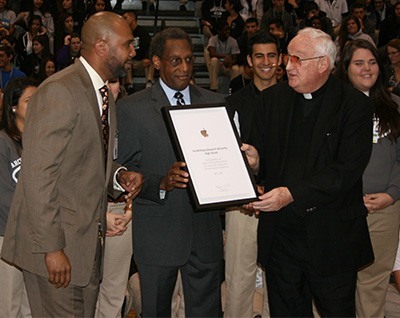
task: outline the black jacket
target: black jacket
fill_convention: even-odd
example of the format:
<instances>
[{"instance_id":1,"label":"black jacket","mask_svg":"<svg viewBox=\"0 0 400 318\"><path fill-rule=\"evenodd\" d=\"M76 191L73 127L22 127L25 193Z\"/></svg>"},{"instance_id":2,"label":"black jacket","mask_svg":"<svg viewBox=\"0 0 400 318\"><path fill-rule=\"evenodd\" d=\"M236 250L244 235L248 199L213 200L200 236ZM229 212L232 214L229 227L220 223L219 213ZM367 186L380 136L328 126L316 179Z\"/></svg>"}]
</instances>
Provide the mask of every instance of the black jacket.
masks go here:
<instances>
[{"instance_id":1,"label":"black jacket","mask_svg":"<svg viewBox=\"0 0 400 318\"><path fill-rule=\"evenodd\" d=\"M289 138L297 94L285 81L263 91L263 110L258 125L262 124L260 174L265 178L265 193L279 186L287 186L295 201L289 205L298 215L305 218L307 241L315 268L322 275L330 275L355 270L373 260L373 253L366 221L367 211L363 203L362 184L362 175L370 157L372 145L372 122L373 106L369 99L363 94L335 78L330 77L325 85L327 85L320 112L314 125L308 153L304 153L306 160L303 179L293 184L282 184L285 163L296 158L287 158ZM262 213L259 221L258 240L259 262L264 266L268 266L269 253L274 235L274 227L283 214L279 212Z\"/></svg>"}]
</instances>

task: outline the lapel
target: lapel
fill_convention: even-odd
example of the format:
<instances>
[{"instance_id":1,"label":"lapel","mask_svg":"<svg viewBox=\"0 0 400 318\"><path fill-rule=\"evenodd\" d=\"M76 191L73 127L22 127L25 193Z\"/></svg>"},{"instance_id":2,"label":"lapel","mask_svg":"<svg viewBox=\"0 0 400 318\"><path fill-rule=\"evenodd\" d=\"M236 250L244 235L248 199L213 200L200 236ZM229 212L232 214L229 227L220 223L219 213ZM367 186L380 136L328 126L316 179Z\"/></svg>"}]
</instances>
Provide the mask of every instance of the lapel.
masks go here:
<instances>
[{"instance_id":1,"label":"lapel","mask_svg":"<svg viewBox=\"0 0 400 318\"><path fill-rule=\"evenodd\" d=\"M105 181L107 187L107 183L108 184L111 173L112 166L114 155L113 157L114 150L114 146L116 130L116 111L114 99L112 94L110 90L109 95L110 93L109 104L109 127L110 125L109 134L109 142L108 146L107 163ZM104 147L102 147L102 150L104 154ZM100 125L100 129L101 131L101 127Z\"/></svg>"},{"instance_id":2,"label":"lapel","mask_svg":"<svg viewBox=\"0 0 400 318\"><path fill-rule=\"evenodd\" d=\"M170 104L169 100L168 99L159 82L158 81L152 86L151 93L151 98L153 101L152 105L156 110L158 114L162 117L161 109L165 106L169 106Z\"/></svg>"},{"instance_id":3,"label":"lapel","mask_svg":"<svg viewBox=\"0 0 400 318\"><path fill-rule=\"evenodd\" d=\"M203 97L202 95L198 89L195 85L189 85L189 90L190 94L191 104L195 105L196 104L204 104L208 102L206 101L204 101L202 97Z\"/></svg>"},{"instance_id":4,"label":"lapel","mask_svg":"<svg viewBox=\"0 0 400 318\"><path fill-rule=\"evenodd\" d=\"M155 112L152 125L155 125L158 135L159 133L158 141L163 145L159 145L159 150L162 149L162 156L164 160L171 161L171 165L173 161L177 161L175 153L174 148L170 140L170 136L162 114L161 109L165 106L169 106L170 103L164 91L158 81L151 87L151 106ZM150 103L150 101L145 101L145 103Z\"/></svg>"},{"instance_id":5,"label":"lapel","mask_svg":"<svg viewBox=\"0 0 400 318\"><path fill-rule=\"evenodd\" d=\"M328 79L326 90L323 100L321 104L321 109L314 127L311 141L306 165L305 170L307 172L311 169L315 161L324 139L326 135L332 127L332 123L335 121L336 115L341 106L341 99L342 91L340 81L332 76Z\"/></svg>"},{"instance_id":6,"label":"lapel","mask_svg":"<svg viewBox=\"0 0 400 318\"><path fill-rule=\"evenodd\" d=\"M88 101L91 110L95 120L97 124L97 132L98 138L96 138L98 141L97 145L101 152L101 160L103 168L104 166L104 149L102 141L101 117L96 93L89 75L82 63L78 60L74 64L77 72L82 80L85 91L85 95ZM115 128L115 105L113 100L110 94L109 103L110 129L108 154L106 171L105 178L109 175L111 169L112 159L113 146L114 142L113 136ZM101 171L105 171L102 168Z\"/></svg>"},{"instance_id":7,"label":"lapel","mask_svg":"<svg viewBox=\"0 0 400 318\"><path fill-rule=\"evenodd\" d=\"M98 123L98 132L101 137L102 132L101 131L101 121L97 99L96 92L94 91L92 82L88 73L78 58L77 60L74 64L76 71L79 75L83 83L83 87L85 88L85 95L87 98L89 102L90 107Z\"/></svg>"}]
</instances>

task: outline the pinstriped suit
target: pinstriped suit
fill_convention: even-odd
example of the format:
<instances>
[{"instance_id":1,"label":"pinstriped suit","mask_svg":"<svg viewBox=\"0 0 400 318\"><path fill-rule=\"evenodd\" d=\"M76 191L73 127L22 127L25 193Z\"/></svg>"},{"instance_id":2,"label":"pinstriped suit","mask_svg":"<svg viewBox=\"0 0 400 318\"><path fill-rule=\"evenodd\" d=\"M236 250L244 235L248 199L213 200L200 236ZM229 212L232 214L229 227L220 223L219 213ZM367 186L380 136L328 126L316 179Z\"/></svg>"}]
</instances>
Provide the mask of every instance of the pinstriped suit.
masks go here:
<instances>
[{"instance_id":1,"label":"pinstriped suit","mask_svg":"<svg viewBox=\"0 0 400 318\"><path fill-rule=\"evenodd\" d=\"M107 166L105 170L104 155L99 108L96 95L89 75L81 62L77 61L74 65L56 74L42 84L38 91L30 100L25 124L24 137L23 165L10 213L1 257L29 272L47 278L48 274L44 259L45 253L63 249L70 261L72 269L71 285L86 286L91 278L98 241L98 219L105 223L106 199L107 187L111 173L119 166L112 161L112 151L108 151ZM115 105L111 98L109 102L110 130L109 149L113 149L115 132Z\"/></svg>"},{"instance_id":2,"label":"pinstriped suit","mask_svg":"<svg viewBox=\"0 0 400 318\"><path fill-rule=\"evenodd\" d=\"M165 200L161 200L159 192L160 182L176 159L161 112L162 107L169 104L167 97L158 82L153 87L139 92L119 101L117 108L117 116L119 135L119 154L118 161L126 166L129 170L141 172L144 176L144 184L141 192L134 203L132 224L135 261L138 265L142 286L146 284L140 270L140 265L159 267L180 267L186 264L194 253L203 264L218 263L222 258L222 239L219 212L208 212L194 213L186 189L175 189L167 194ZM191 85L190 94L192 104L218 103L224 101L222 96ZM188 309L188 300L185 293L186 308ZM146 294L141 296L145 304ZM183 274L183 282L185 290L185 279ZM173 281L172 291L175 285Z\"/></svg>"}]
</instances>

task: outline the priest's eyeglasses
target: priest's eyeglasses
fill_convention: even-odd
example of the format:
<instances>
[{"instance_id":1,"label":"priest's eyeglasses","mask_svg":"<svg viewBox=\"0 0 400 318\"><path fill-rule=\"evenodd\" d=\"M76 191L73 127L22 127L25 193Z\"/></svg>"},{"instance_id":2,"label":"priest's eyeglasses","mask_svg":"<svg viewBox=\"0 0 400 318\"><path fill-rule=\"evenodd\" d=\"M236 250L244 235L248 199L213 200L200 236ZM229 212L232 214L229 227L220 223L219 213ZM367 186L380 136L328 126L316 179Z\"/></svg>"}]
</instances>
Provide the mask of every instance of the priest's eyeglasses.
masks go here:
<instances>
[{"instance_id":1,"label":"priest's eyeglasses","mask_svg":"<svg viewBox=\"0 0 400 318\"><path fill-rule=\"evenodd\" d=\"M298 56L290 54L287 54L283 55L283 62L285 66L287 66L290 60L290 62L293 64L297 66L301 66L301 62L310 60L319 59L324 57L326 56L321 56L306 58L301 58Z\"/></svg>"}]
</instances>

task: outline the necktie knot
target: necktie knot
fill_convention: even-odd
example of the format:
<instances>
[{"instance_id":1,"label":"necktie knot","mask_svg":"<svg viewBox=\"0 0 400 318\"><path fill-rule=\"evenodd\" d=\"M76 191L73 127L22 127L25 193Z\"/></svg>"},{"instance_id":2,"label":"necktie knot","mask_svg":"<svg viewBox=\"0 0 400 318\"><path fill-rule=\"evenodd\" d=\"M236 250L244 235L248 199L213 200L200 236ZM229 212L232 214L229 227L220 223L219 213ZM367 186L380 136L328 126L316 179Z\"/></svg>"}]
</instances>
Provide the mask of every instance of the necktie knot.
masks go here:
<instances>
[{"instance_id":1,"label":"necktie knot","mask_svg":"<svg viewBox=\"0 0 400 318\"><path fill-rule=\"evenodd\" d=\"M102 99L102 107L103 111L105 108L103 107L108 107L108 100L109 94L107 85L105 85L99 89Z\"/></svg>"},{"instance_id":2,"label":"necktie knot","mask_svg":"<svg viewBox=\"0 0 400 318\"><path fill-rule=\"evenodd\" d=\"M175 96L173 97L177 99L177 103L175 104L180 105L185 105L185 102L183 98L183 94L181 92L177 91L174 95Z\"/></svg>"}]
</instances>

